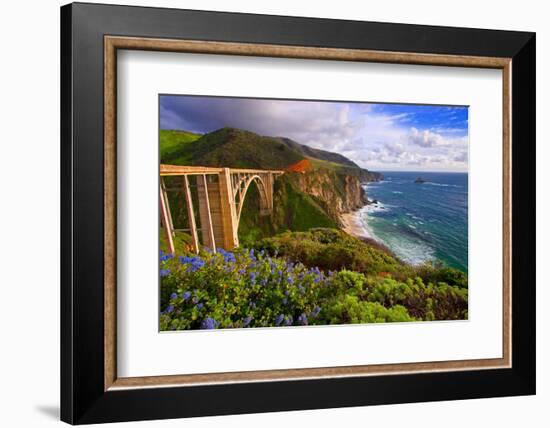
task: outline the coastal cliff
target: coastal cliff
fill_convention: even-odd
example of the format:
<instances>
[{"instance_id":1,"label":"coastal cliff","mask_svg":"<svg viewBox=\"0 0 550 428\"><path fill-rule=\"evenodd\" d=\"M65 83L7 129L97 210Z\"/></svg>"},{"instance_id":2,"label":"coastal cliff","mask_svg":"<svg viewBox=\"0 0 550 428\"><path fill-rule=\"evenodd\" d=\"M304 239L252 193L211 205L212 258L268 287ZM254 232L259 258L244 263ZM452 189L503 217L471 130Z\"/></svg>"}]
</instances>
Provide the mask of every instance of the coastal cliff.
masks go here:
<instances>
[{"instance_id":1,"label":"coastal cliff","mask_svg":"<svg viewBox=\"0 0 550 428\"><path fill-rule=\"evenodd\" d=\"M329 216L338 222L341 214L355 210L363 206L367 203L367 197L360 180L357 176L347 175L333 171L323 169L300 174L293 174L288 179L295 185L297 190L310 195L317 199L323 206Z\"/></svg>"}]
</instances>

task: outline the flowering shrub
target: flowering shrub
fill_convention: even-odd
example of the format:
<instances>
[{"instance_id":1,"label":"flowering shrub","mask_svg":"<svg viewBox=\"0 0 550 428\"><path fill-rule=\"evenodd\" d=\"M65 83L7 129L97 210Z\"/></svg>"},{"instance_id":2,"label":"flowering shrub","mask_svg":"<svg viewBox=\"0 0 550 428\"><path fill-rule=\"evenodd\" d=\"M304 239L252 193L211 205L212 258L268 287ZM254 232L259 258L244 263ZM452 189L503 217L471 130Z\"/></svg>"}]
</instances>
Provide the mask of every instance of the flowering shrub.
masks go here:
<instances>
[{"instance_id":1,"label":"flowering shrub","mask_svg":"<svg viewBox=\"0 0 550 428\"><path fill-rule=\"evenodd\" d=\"M306 265L311 267L316 266L325 270L338 270L347 269L367 275L390 276L394 279L405 282L409 278L421 277L425 284L431 283L436 284L441 282L463 288L468 288L468 275L459 270L447 267L437 262L416 266L407 264L400 260L386 248L371 240L362 240L351 236L340 230L327 228L312 228L305 232L286 232L255 242L255 248L264 249L272 253L276 252L280 255L291 260L298 260Z\"/></svg>"},{"instance_id":2,"label":"flowering shrub","mask_svg":"<svg viewBox=\"0 0 550 428\"><path fill-rule=\"evenodd\" d=\"M169 329L255 327L315 324L321 310L316 302L324 299L329 289L328 284L331 277L315 268L309 269L304 266L266 255L263 251L239 250L231 253L218 248L217 253L204 253L200 255L172 257L161 254L161 330Z\"/></svg>"},{"instance_id":3,"label":"flowering shrub","mask_svg":"<svg viewBox=\"0 0 550 428\"><path fill-rule=\"evenodd\" d=\"M338 271L322 271L317 267L307 267L301 263L295 263L276 254L270 255L263 250L237 249L232 253L219 248L216 253L202 251L200 255L186 255L178 257L161 253L160 260L161 294L160 311L160 324L161 330L296 326L351 323L405 321L425 319L455 319L467 316L467 290L445 284L435 285L431 284L425 285L420 278L401 282L389 278L349 271L345 269Z\"/></svg>"}]
</instances>

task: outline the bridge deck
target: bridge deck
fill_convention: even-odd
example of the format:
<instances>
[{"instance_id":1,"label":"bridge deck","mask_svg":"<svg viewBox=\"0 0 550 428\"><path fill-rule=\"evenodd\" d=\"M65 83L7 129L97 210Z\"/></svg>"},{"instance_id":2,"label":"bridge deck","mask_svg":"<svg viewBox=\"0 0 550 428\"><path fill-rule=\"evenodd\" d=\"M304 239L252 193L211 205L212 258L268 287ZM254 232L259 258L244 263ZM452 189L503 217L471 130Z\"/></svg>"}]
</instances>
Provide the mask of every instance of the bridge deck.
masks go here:
<instances>
[{"instance_id":1,"label":"bridge deck","mask_svg":"<svg viewBox=\"0 0 550 428\"><path fill-rule=\"evenodd\" d=\"M160 167L160 175L163 176L197 175L210 174L219 174L223 172L225 168L196 166L181 166L177 165L161 164ZM257 174L263 173L284 174L284 170L274 170L252 169L229 168L230 173Z\"/></svg>"}]
</instances>

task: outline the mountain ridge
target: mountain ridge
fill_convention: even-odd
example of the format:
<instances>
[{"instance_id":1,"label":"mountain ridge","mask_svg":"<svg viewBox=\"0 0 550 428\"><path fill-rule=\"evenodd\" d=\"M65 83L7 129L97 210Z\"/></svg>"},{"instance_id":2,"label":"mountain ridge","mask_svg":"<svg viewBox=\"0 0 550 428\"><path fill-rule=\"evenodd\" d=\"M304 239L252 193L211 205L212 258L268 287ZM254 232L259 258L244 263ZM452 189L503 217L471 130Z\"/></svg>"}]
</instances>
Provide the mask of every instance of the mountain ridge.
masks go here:
<instances>
[{"instance_id":1,"label":"mountain ridge","mask_svg":"<svg viewBox=\"0 0 550 428\"><path fill-rule=\"evenodd\" d=\"M364 181L377 181L382 178L382 174L362 168L351 160L340 154L310 147L285 137L277 137L263 136L251 131L230 127L226 127L201 135L182 130L161 130L161 162L166 163L211 166L222 166L238 168L284 169L305 159L313 160L316 168L338 169L344 174L357 176ZM181 147L177 150L173 141L174 137L178 132L182 132L183 141ZM163 137L170 135L170 151L162 150ZM191 139L190 135L197 136Z\"/></svg>"}]
</instances>

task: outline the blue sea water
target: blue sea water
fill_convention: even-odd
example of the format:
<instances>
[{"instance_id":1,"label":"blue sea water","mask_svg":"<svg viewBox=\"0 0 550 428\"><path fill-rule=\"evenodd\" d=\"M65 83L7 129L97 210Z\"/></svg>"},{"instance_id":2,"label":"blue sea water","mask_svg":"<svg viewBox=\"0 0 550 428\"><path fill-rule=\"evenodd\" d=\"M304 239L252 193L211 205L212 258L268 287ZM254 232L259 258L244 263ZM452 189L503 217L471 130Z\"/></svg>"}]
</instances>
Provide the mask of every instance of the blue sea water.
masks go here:
<instances>
[{"instance_id":1,"label":"blue sea water","mask_svg":"<svg viewBox=\"0 0 550 428\"><path fill-rule=\"evenodd\" d=\"M438 260L449 266L468 272L468 173L405 172L384 172L384 181L364 185L369 199L378 201L378 205L372 204L363 208L360 213L361 221L364 227L373 238L382 242L404 261L415 264ZM420 176L427 182L421 184L413 182Z\"/></svg>"}]
</instances>

